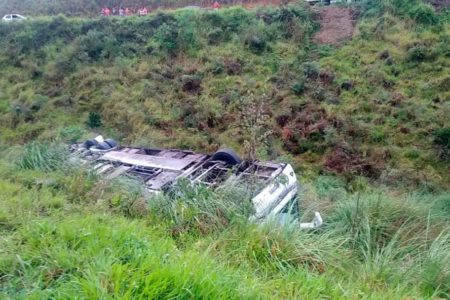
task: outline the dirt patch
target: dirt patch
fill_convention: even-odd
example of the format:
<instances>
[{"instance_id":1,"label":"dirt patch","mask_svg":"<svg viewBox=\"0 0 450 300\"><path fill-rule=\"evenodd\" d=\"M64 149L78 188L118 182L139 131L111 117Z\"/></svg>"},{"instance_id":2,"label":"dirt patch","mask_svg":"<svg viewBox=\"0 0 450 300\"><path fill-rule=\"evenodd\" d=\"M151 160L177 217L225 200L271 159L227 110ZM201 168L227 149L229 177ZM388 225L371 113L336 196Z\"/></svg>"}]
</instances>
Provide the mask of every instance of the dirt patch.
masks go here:
<instances>
[{"instance_id":1,"label":"dirt patch","mask_svg":"<svg viewBox=\"0 0 450 300\"><path fill-rule=\"evenodd\" d=\"M450 0L429 0L428 2L435 7L435 9L439 11L450 6Z\"/></svg>"},{"instance_id":2,"label":"dirt patch","mask_svg":"<svg viewBox=\"0 0 450 300\"><path fill-rule=\"evenodd\" d=\"M314 38L314 41L318 43L336 45L352 37L353 35L355 24L354 19L354 15L351 9L346 8L332 7L324 7L319 12L319 19L320 17L321 28Z\"/></svg>"}]
</instances>

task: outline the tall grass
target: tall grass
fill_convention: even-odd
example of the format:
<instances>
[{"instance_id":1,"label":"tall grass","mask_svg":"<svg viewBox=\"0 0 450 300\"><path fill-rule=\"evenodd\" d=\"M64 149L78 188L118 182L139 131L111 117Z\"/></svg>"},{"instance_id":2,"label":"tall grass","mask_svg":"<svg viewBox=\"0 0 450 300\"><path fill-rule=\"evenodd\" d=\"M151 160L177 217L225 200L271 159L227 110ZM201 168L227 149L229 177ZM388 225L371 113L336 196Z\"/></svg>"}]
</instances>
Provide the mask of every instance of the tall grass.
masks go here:
<instances>
[{"instance_id":1,"label":"tall grass","mask_svg":"<svg viewBox=\"0 0 450 300\"><path fill-rule=\"evenodd\" d=\"M0 297L55 298L107 298L111 296L122 298L254 298L304 299L361 297L369 298L448 297L449 267L450 260L449 249L448 215L441 213L438 197L431 195L392 196L381 190L368 188L357 195L349 193L326 211L324 228L314 231L301 231L297 228L277 223L256 224L247 221L252 211L247 205L245 194L239 187L213 191L202 186L192 186L182 181L172 193L152 198L142 191L142 185L134 180L127 179L109 182L82 177L76 172L66 172L56 186L30 186L26 188L20 180L0 179L0 231L2 235L0 242ZM24 170L17 174L29 173L51 177L59 176L59 172L46 173L34 170ZM324 191L325 185L323 180L316 185L324 198L330 197ZM129 213L138 206L147 208L144 214ZM74 190L74 185L83 187Z\"/></svg>"},{"instance_id":2,"label":"tall grass","mask_svg":"<svg viewBox=\"0 0 450 300\"><path fill-rule=\"evenodd\" d=\"M348 236L349 240L348 246L357 260L361 261L360 273L367 281L378 282L419 283L422 292L428 296L449 297L449 272L450 264L449 247L450 243L449 216L441 211L435 204L433 195L421 196L392 197L380 191L359 195L355 195L350 199L339 204L332 217L329 225L339 231L341 235Z\"/></svg>"},{"instance_id":3,"label":"tall grass","mask_svg":"<svg viewBox=\"0 0 450 300\"><path fill-rule=\"evenodd\" d=\"M63 145L59 143L55 143L43 142L34 141L27 144L23 147L22 154L17 163L18 167L22 169L32 169L39 170L47 172L56 170L61 168L67 164L69 156L68 149Z\"/></svg>"},{"instance_id":4,"label":"tall grass","mask_svg":"<svg viewBox=\"0 0 450 300\"><path fill-rule=\"evenodd\" d=\"M168 194L155 196L148 199L149 207L151 214L160 218L170 223L173 229L172 233L176 236L181 234L187 231L196 234L202 235L224 229L234 222L246 222L253 210L251 202L251 198L249 190L242 186L236 185L226 185L214 190L202 184L198 184L192 185L189 181L180 180L171 190Z\"/></svg>"}]
</instances>

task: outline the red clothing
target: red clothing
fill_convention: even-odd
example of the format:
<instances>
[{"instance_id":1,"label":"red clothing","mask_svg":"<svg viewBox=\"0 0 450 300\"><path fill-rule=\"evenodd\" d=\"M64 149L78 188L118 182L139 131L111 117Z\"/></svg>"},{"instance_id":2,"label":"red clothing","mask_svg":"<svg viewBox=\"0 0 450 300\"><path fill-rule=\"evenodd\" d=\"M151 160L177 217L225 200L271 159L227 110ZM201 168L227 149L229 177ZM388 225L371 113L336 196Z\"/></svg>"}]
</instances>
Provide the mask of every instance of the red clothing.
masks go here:
<instances>
[{"instance_id":1,"label":"red clothing","mask_svg":"<svg viewBox=\"0 0 450 300\"><path fill-rule=\"evenodd\" d=\"M221 6L216 0L213 4L213 8L215 9L219 9Z\"/></svg>"}]
</instances>

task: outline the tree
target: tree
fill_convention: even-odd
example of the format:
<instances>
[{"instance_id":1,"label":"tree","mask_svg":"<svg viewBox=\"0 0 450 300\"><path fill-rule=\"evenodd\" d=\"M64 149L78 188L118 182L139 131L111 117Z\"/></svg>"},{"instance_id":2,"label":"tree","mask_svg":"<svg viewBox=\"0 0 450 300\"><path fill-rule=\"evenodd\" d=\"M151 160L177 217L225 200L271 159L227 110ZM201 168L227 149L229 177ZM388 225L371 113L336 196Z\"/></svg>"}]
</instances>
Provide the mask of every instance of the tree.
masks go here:
<instances>
[{"instance_id":1,"label":"tree","mask_svg":"<svg viewBox=\"0 0 450 300\"><path fill-rule=\"evenodd\" d=\"M272 135L272 131L270 129L270 117L267 113L267 98L265 94L259 97L251 93L241 98L239 105L241 109L239 116L240 122L239 126L243 133L246 139L244 143L244 149L247 161L255 161L257 158L257 150L262 146L267 144L268 138Z\"/></svg>"}]
</instances>

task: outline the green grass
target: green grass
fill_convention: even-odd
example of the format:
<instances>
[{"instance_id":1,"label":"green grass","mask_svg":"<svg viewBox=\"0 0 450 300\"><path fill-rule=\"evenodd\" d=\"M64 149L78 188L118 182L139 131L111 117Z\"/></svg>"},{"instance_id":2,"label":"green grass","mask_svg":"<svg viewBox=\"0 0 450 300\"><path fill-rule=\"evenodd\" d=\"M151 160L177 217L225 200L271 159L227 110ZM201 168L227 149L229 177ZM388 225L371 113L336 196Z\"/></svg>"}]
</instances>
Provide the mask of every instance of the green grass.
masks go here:
<instances>
[{"instance_id":1,"label":"green grass","mask_svg":"<svg viewBox=\"0 0 450 300\"><path fill-rule=\"evenodd\" d=\"M23 144L32 139L47 140L57 138L72 142L99 133L116 138L125 144L183 148L211 152L223 147L232 147L243 155L247 154L254 129L246 128L245 116L251 116L255 101L260 106L264 141L258 144L255 151L261 158L268 159L291 155L296 169L317 176L324 173L345 177L348 182L355 174L395 185L405 185L431 189L448 188L448 153L445 140L441 136L448 128L448 44L449 22L440 14L438 24L423 24L410 18L404 11L412 7L377 7L377 18L365 17L358 22L358 35L338 49L314 44L311 37L318 28L313 11L299 2L284 7L247 10L235 7L216 11L189 11L183 10L153 14L145 18L76 19L61 17L46 17L18 24L1 24L0 81L1 142L6 145ZM415 155L409 155L414 147ZM345 159L342 153L349 153Z\"/></svg>"},{"instance_id":2,"label":"green grass","mask_svg":"<svg viewBox=\"0 0 450 300\"><path fill-rule=\"evenodd\" d=\"M45 17L16 24L0 24L0 276L0 298L11 299L87 298L196 299L427 299L450 298L450 217L448 141L449 121L449 25L446 13L437 14L417 1L363 1L356 36L339 47L316 45L311 39L318 26L312 10L298 3L276 8L249 10L231 8L218 11L176 11L150 15L145 18L76 19L61 17ZM135 177L107 181L73 164L62 142L72 143L100 134L118 139L121 143L152 147L174 147L212 153L220 147L234 147L239 153L292 163L301 179L300 207L303 221L309 221L312 213L320 210L326 223L320 230L304 231L272 222L262 225L247 221L252 212L245 186L230 186L214 191L180 182L171 193L152 198Z\"/></svg>"},{"instance_id":3,"label":"green grass","mask_svg":"<svg viewBox=\"0 0 450 300\"><path fill-rule=\"evenodd\" d=\"M299 197L304 213L311 209L308 198L316 198L312 206L324 212L326 225L318 231L300 231L292 227L273 224L260 225L249 223L245 214L238 212L225 191L215 193L198 187L180 186L175 193L164 196L164 200L148 197L135 182L109 183L75 169L47 172L32 170L18 170L13 164L3 164L2 169L10 177L0 181L0 233L0 293L5 298L141 298L247 298L314 299L328 297L339 299L358 297L369 299L414 297L427 298L449 296L449 216L440 207L447 194L416 194L390 195L381 188L369 186L359 193L347 192L346 196L330 205L326 190L333 191L339 184L329 179L323 180ZM232 188L231 193L235 199L243 200L236 191ZM137 204L139 199L145 199L144 206ZM129 214L133 206L139 213Z\"/></svg>"},{"instance_id":4,"label":"green grass","mask_svg":"<svg viewBox=\"0 0 450 300\"><path fill-rule=\"evenodd\" d=\"M69 154L67 149L63 145L54 143L53 144L47 143L33 142L26 145L23 149L23 153L21 158L16 164L22 169L35 169L45 171L52 171L63 167L63 165L68 163Z\"/></svg>"}]
</instances>

